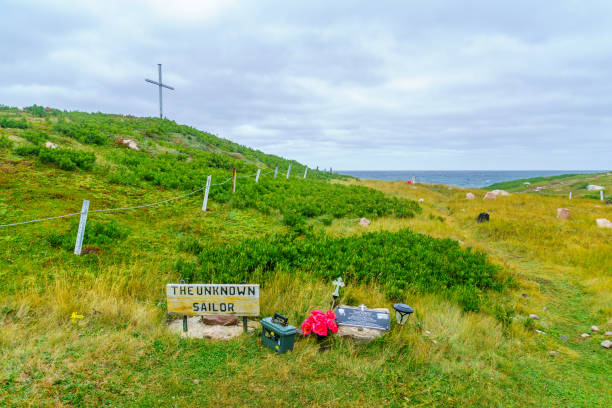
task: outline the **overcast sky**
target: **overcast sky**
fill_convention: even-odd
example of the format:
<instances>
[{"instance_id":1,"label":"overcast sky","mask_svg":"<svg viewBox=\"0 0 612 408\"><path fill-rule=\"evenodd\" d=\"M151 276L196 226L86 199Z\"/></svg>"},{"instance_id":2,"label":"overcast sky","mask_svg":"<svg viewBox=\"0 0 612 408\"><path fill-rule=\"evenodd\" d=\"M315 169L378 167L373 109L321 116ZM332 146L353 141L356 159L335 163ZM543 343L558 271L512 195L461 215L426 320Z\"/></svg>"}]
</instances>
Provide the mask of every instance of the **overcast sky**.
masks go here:
<instances>
[{"instance_id":1,"label":"overcast sky","mask_svg":"<svg viewBox=\"0 0 612 408\"><path fill-rule=\"evenodd\" d=\"M157 88L143 79L157 79L157 63L163 63L163 80L177 90L164 92L164 114L169 118L255 148L317 166L339 169L423 170L438 169L612 169L612 1L490 1L274 1L52 1L0 0L0 104L22 107L37 104L69 110L96 111L147 116L158 115Z\"/></svg>"}]
</instances>

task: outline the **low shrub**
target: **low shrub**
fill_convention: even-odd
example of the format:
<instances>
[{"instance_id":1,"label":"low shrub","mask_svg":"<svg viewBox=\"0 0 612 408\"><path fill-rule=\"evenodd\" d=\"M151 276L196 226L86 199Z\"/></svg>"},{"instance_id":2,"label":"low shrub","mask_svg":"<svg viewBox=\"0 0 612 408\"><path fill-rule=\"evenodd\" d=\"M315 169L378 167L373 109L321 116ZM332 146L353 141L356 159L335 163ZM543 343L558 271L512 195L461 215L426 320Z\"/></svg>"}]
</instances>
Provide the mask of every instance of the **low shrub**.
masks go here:
<instances>
[{"instance_id":1,"label":"low shrub","mask_svg":"<svg viewBox=\"0 0 612 408\"><path fill-rule=\"evenodd\" d=\"M61 169L71 171L77 168L84 170L91 170L95 162L96 158L94 153L70 149L49 149L38 146L20 146L14 150L18 154L22 156L37 156L42 163L53 163L59 166Z\"/></svg>"},{"instance_id":2,"label":"low shrub","mask_svg":"<svg viewBox=\"0 0 612 408\"><path fill-rule=\"evenodd\" d=\"M48 136L46 132L40 130L32 129L25 129L21 134L21 136L32 143L36 145L40 145L42 144L47 140Z\"/></svg>"},{"instance_id":3,"label":"low shrub","mask_svg":"<svg viewBox=\"0 0 612 408\"><path fill-rule=\"evenodd\" d=\"M24 117L19 120L8 117L0 117L0 127L5 128L12 128L25 129L29 127L27 122Z\"/></svg>"},{"instance_id":4,"label":"low shrub","mask_svg":"<svg viewBox=\"0 0 612 408\"><path fill-rule=\"evenodd\" d=\"M107 245L117 240L126 238L131 232L129 228L120 225L114 221L104 222L88 221L86 227L83 241L85 245ZM51 246L68 250L74 249L78 228L78 222L73 222L69 230L63 233L52 232L46 236L46 240Z\"/></svg>"},{"instance_id":5,"label":"low shrub","mask_svg":"<svg viewBox=\"0 0 612 408\"><path fill-rule=\"evenodd\" d=\"M392 299L400 299L406 289L428 292L451 290L465 310L479 311L480 291L488 289L500 290L506 285L498 276L499 267L488 263L485 253L462 248L457 242L450 239L438 239L404 229L397 232L376 232L355 236L337 238L316 234L309 234L300 237L290 234L261 239L246 240L236 244L220 245L205 245L198 258L199 265L196 276L201 282L236 282L244 279L264 283L279 268L286 270L300 270L313 273L320 278L334 279L341 275L346 281L366 283L371 282L383 282L386 295Z\"/></svg>"},{"instance_id":6,"label":"low shrub","mask_svg":"<svg viewBox=\"0 0 612 408\"><path fill-rule=\"evenodd\" d=\"M0 135L0 148L12 148L13 144L13 142L7 137L3 135Z\"/></svg>"}]
</instances>

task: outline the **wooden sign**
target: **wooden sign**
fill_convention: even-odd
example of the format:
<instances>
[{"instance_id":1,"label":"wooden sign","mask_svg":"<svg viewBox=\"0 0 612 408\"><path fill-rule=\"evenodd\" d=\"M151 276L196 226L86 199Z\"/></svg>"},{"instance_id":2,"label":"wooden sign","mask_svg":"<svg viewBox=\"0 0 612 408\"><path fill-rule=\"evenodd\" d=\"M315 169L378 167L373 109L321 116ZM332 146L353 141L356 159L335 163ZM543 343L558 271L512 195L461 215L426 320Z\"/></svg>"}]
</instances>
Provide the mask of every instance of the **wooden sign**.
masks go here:
<instances>
[{"instance_id":1,"label":"wooden sign","mask_svg":"<svg viewBox=\"0 0 612 408\"><path fill-rule=\"evenodd\" d=\"M167 284L167 300L168 312L184 315L224 315L247 316L258 316L260 311L259 298L259 285L255 284Z\"/></svg>"}]
</instances>

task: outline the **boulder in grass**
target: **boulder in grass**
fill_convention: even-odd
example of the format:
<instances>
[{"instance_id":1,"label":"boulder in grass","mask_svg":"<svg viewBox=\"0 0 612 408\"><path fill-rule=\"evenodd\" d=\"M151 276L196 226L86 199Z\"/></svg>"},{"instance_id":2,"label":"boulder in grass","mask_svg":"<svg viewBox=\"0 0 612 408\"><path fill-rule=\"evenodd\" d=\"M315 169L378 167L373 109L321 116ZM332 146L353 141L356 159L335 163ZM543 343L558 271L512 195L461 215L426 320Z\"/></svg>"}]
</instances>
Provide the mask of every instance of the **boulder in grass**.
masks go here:
<instances>
[{"instance_id":1,"label":"boulder in grass","mask_svg":"<svg viewBox=\"0 0 612 408\"><path fill-rule=\"evenodd\" d=\"M238 325L238 319L236 316L224 315L205 315L201 317L202 324L203 323L206 325L232 326Z\"/></svg>"},{"instance_id":2,"label":"boulder in grass","mask_svg":"<svg viewBox=\"0 0 612 408\"><path fill-rule=\"evenodd\" d=\"M370 225L372 223L366 218L361 218L358 225L366 227Z\"/></svg>"},{"instance_id":3,"label":"boulder in grass","mask_svg":"<svg viewBox=\"0 0 612 408\"><path fill-rule=\"evenodd\" d=\"M599 332L599 330L600 330L598 326L593 325L590 330L593 332Z\"/></svg>"},{"instance_id":4,"label":"boulder in grass","mask_svg":"<svg viewBox=\"0 0 612 408\"><path fill-rule=\"evenodd\" d=\"M469 192L467 193L465 198L469 200L472 200L476 198L476 197L473 193Z\"/></svg>"},{"instance_id":5,"label":"boulder in grass","mask_svg":"<svg viewBox=\"0 0 612 408\"><path fill-rule=\"evenodd\" d=\"M497 199L497 195L494 193L490 191L491 192L487 192L483 198L485 200L495 200Z\"/></svg>"},{"instance_id":6,"label":"boulder in grass","mask_svg":"<svg viewBox=\"0 0 612 408\"><path fill-rule=\"evenodd\" d=\"M57 149L58 147L58 145L52 142L48 141L46 141L45 144L45 148L53 149Z\"/></svg>"},{"instance_id":7,"label":"boulder in grass","mask_svg":"<svg viewBox=\"0 0 612 408\"><path fill-rule=\"evenodd\" d=\"M569 219L570 217L570 210L566 208L558 208L557 211L557 218L562 219Z\"/></svg>"},{"instance_id":8,"label":"boulder in grass","mask_svg":"<svg viewBox=\"0 0 612 408\"><path fill-rule=\"evenodd\" d=\"M511 196L509 195L511 194L504 190L492 190L491 192L495 194L497 196Z\"/></svg>"},{"instance_id":9,"label":"boulder in grass","mask_svg":"<svg viewBox=\"0 0 612 408\"><path fill-rule=\"evenodd\" d=\"M605 340L600 343L601 346L608 349L612 348L612 341L608 340Z\"/></svg>"},{"instance_id":10,"label":"boulder in grass","mask_svg":"<svg viewBox=\"0 0 612 408\"><path fill-rule=\"evenodd\" d=\"M604 189L604 187L602 186L589 184L586 188L589 191L599 191Z\"/></svg>"},{"instance_id":11,"label":"boulder in grass","mask_svg":"<svg viewBox=\"0 0 612 408\"><path fill-rule=\"evenodd\" d=\"M598 227L603 228L612 228L612 223L610 220L603 218L598 218L596 221Z\"/></svg>"},{"instance_id":12,"label":"boulder in grass","mask_svg":"<svg viewBox=\"0 0 612 408\"><path fill-rule=\"evenodd\" d=\"M140 149L136 141L131 139L118 138L117 140L117 144L125 146L133 150L137 150L136 151L140 150Z\"/></svg>"}]
</instances>

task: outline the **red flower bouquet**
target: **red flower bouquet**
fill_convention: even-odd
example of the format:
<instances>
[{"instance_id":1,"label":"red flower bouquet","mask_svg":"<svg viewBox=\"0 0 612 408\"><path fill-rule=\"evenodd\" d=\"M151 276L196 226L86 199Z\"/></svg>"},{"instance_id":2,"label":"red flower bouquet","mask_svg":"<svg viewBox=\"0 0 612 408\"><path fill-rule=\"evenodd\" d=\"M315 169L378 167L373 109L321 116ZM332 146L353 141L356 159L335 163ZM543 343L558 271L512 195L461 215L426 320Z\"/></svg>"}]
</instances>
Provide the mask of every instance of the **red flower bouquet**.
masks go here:
<instances>
[{"instance_id":1,"label":"red flower bouquet","mask_svg":"<svg viewBox=\"0 0 612 408\"><path fill-rule=\"evenodd\" d=\"M328 328L332 333L336 333L338 331L338 327L334 319L336 319L336 315L331 310L327 310L324 314L321 310L313 310L308 318L302 323L301 327L304 335L308 335L312 332L320 336L327 336L328 332Z\"/></svg>"}]
</instances>

